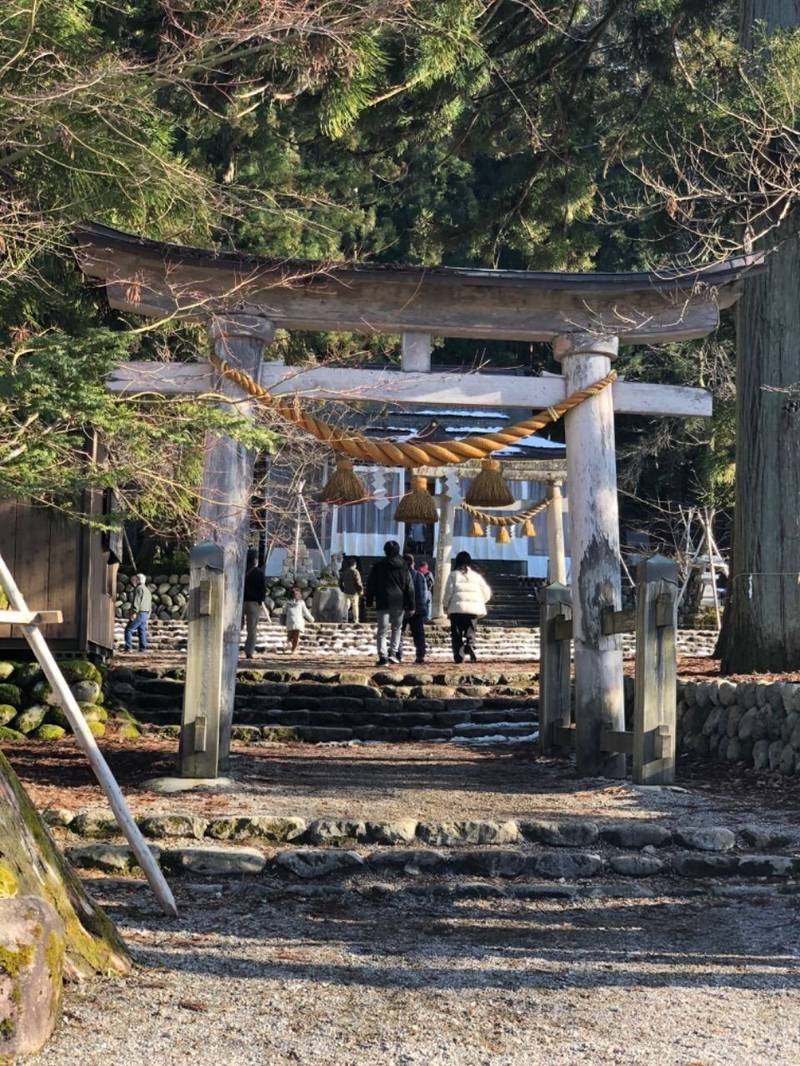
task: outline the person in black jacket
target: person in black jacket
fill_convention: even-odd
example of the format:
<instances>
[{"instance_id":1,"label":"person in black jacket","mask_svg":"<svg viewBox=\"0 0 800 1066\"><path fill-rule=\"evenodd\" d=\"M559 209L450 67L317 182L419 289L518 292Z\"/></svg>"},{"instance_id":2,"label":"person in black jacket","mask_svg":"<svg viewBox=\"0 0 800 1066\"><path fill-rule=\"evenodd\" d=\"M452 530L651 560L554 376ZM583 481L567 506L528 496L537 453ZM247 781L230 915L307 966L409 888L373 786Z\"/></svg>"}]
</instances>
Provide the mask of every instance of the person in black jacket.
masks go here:
<instances>
[{"instance_id":1,"label":"person in black jacket","mask_svg":"<svg viewBox=\"0 0 800 1066\"><path fill-rule=\"evenodd\" d=\"M414 588L415 602L415 612L405 614L402 629L403 634L409 627L414 644L416 655L416 663L421 664L425 662L426 650L426 640L424 624L429 612L430 600L430 593L424 574L414 568L414 556L410 553L404 553L403 559L411 576ZM402 642L397 656L402 659Z\"/></svg>"},{"instance_id":2,"label":"person in black jacket","mask_svg":"<svg viewBox=\"0 0 800 1066\"><path fill-rule=\"evenodd\" d=\"M243 612L246 625L245 658L252 658L255 652L258 622L264 609L264 602L266 598L266 578L263 568L258 565L257 555L253 552L248 552L244 585Z\"/></svg>"},{"instance_id":3,"label":"person in black jacket","mask_svg":"<svg viewBox=\"0 0 800 1066\"><path fill-rule=\"evenodd\" d=\"M399 654L404 614L415 612L415 596L411 574L400 555L400 545L395 541L388 541L384 546L385 557L373 566L368 577L366 592L367 607L375 605L377 621L377 635L378 665L384 665L388 662L396 663L400 661Z\"/></svg>"}]
</instances>

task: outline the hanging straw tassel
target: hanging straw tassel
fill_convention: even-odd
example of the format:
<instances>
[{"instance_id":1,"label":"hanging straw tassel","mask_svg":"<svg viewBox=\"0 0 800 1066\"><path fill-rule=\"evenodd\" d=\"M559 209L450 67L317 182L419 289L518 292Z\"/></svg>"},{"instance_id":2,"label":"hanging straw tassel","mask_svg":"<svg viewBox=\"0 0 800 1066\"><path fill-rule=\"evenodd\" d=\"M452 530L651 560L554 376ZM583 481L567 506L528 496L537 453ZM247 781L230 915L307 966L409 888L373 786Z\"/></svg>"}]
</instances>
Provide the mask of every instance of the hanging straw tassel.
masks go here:
<instances>
[{"instance_id":1,"label":"hanging straw tassel","mask_svg":"<svg viewBox=\"0 0 800 1066\"><path fill-rule=\"evenodd\" d=\"M519 535L522 537L535 537L536 533L534 524L532 518L528 518L520 525Z\"/></svg>"},{"instance_id":2,"label":"hanging straw tassel","mask_svg":"<svg viewBox=\"0 0 800 1066\"><path fill-rule=\"evenodd\" d=\"M482 525L477 519L473 519L469 528L469 536L474 537L484 537L484 530Z\"/></svg>"},{"instance_id":3,"label":"hanging straw tassel","mask_svg":"<svg viewBox=\"0 0 800 1066\"><path fill-rule=\"evenodd\" d=\"M427 478L423 476L413 476L411 480L411 490L400 500L395 513L395 520L409 523L434 524L438 521L438 516L435 501L428 491L427 484Z\"/></svg>"},{"instance_id":4,"label":"hanging straw tassel","mask_svg":"<svg viewBox=\"0 0 800 1066\"><path fill-rule=\"evenodd\" d=\"M500 507L507 506L514 502L514 498L507 484L500 473L500 465L499 461L492 459L481 460L481 471L471 483L466 496L466 501L469 505L479 507Z\"/></svg>"},{"instance_id":5,"label":"hanging straw tassel","mask_svg":"<svg viewBox=\"0 0 800 1066\"><path fill-rule=\"evenodd\" d=\"M337 457L335 470L322 490L318 498L320 502L335 504L345 504L361 502L368 498L368 493L365 486L353 469L353 462L348 459Z\"/></svg>"},{"instance_id":6,"label":"hanging straw tassel","mask_svg":"<svg viewBox=\"0 0 800 1066\"><path fill-rule=\"evenodd\" d=\"M499 526L496 535L496 542L500 544L506 544L510 542L511 538L508 529L504 526Z\"/></svg>"}]
</instances>

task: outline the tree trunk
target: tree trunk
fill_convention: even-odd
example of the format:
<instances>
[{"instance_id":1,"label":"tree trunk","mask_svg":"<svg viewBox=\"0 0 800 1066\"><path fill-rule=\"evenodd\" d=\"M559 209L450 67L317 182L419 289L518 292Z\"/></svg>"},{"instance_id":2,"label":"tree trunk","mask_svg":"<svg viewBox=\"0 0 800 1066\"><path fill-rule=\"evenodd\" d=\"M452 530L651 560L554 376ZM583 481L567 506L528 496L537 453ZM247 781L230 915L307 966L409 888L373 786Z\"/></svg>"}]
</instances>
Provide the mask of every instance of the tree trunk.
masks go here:
<instances>
[{"instance_id":1,"label":"tree trunk","mask_svg":"<svg viewBox=\"0 0 800 1066\"><path fill-rule=\"evenodd\" d=\"M719 650L725 672L780 671L800 668L800 433L800 410L787 393L764 391L764 387L782 389L800 382L800 241L798 237L798 213L781 227L763 275L747 281L737 309L737 382L736 499L731 580ZM768 31L800 26L800 0L742 0L741 41L747 48L752 44L755 23L762 22Z\"/></svg>"},{"instance_id":2,"label":"tree trunk","mask_svg":"<svg viewBox=\"0 0 800 1066\"><path fill-rule=\"evenodd\" d=\"M89 897L51 838L47 829L5 757L0 752L0 897L38 897L46 901L57 913L64 927L66 973L73 976L95 973L126 973L130 968L130 960L124 944L111 920Z\"/></svg>"}]
</instances>

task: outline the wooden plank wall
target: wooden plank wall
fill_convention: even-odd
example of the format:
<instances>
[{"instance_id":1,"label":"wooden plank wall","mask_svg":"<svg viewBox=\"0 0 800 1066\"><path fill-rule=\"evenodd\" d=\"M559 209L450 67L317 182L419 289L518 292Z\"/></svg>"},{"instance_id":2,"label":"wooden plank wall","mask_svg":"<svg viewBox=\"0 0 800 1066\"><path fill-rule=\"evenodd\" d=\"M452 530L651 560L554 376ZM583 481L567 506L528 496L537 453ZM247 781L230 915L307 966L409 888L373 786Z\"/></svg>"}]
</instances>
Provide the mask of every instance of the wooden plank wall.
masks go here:
<instances>
[{"instance_id":1,"label":"wooden plank wall","mask_svg":"<svg viewBox=\"0 0 800 1066\"><path fill-rule=\"evenodd\" d=\"M54 647L65 641L75 648L80 637L83 575L80 552L82 532L78 524L71 521L57 511L10 499L0 500L0 549L31 609L61 610L63 617L62 624L48 626L47 637ZM13 648L25 646L24 638L19 628L2 625L0 629L0 642L13 642Z\"/></svg>"}]
</instances>

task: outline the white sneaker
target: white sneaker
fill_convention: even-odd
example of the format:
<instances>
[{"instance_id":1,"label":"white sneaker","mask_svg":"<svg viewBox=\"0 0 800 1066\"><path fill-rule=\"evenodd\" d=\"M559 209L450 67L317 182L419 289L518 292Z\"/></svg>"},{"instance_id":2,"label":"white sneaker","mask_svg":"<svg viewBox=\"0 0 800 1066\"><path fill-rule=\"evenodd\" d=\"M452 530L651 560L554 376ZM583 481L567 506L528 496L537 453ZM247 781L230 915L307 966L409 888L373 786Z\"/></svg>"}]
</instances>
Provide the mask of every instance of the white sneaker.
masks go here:
<instances>
[{"instance_id":1,"label":"white sneaker","mask_svg":"<svg viewBox=\"0 0 800 1066\"><path fill-rule=\"evenodd\" d=\"M399 664L401 661L398 656L390 654L388 657L388 662L392 664Z\"/></svg>"}]
</instances>

